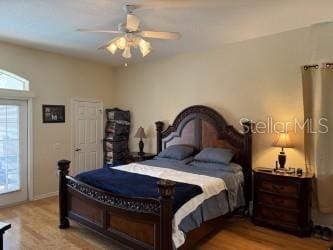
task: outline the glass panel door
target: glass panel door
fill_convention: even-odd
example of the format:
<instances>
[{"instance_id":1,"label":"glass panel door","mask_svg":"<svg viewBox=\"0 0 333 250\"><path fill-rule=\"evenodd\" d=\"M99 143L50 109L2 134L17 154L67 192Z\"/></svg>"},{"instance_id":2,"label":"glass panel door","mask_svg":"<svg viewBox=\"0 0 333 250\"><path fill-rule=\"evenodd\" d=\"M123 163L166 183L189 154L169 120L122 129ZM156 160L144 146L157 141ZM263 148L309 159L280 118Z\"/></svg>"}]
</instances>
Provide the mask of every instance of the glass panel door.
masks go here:
<instances>
[{"instance_id":1,"label":"glass panel door","mask_svg":"<svg viewBox=\"0 0 333 250\"><path fill-rule=\"evenodd\" d=\"M27 103L24 101L0 100L0 206L11 204L27 200L27 131Z\"/></svg>"}]
</instances>

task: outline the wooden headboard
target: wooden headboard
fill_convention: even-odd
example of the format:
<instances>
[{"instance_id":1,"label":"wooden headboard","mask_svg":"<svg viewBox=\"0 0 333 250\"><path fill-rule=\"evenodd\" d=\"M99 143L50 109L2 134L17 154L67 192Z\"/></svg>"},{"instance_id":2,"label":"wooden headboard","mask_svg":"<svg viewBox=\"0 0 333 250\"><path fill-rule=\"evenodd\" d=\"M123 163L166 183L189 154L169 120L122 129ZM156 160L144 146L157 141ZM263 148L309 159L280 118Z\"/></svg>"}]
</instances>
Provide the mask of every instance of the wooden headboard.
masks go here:
<instances>
[{"instance_id":1,"label":"wooden headboard","mask_svg":"<svg viewBox=\"0 0 333 250\"><path fill-rule=\"evenodd\" d=\"M183 144L194 145L198 151L207 147L219 147L232 149L235 153L234 161L243 167L244 179L244 189L245 197L247 202L251 201L252 179L252 137L251 122L244 122L243 125L244 132L242 133L238 131L232 126L227 124L226 120L217 112L211 108L200 105L196 105L187 108L177 115L172 125L163 130L164 123L160 121L156 122L157 140L157 154L170 145Z\"/></svg>"}]
</instances>

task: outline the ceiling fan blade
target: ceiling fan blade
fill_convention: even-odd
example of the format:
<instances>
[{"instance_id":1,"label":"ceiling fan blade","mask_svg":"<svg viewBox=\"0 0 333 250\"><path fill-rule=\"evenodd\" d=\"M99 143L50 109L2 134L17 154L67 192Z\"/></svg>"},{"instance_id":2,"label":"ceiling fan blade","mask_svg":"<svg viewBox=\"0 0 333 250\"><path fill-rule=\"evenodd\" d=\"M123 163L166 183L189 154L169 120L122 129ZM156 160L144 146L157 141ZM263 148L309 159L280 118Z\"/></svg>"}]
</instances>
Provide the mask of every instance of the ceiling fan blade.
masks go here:
<instances>
[{"instance_id":1,"label":"ceiling fan blade","mask_svg":"<svg viewBox=\"0 0 333 250\"><path fill-rule=\"evenodd\" d=\"M139 34L143 37L150 38L161 39L174 40L179 39L181 38L181 34L177 32L167 32L149 31L143 31Z\"/></svg>"},{"instance_id":2,"label":"ceiling fan blade","mask_svg":"<svg viewBox=\"0 0 333 250\"><path fill-rule=\"evenodd\" d=\"M179 10L183 9L187 10L191 8L192 9L206 8L207 9L219 7L229 7L233 5L232 1L227 1L213 0L209 1L191 0L192 1L186 0L169 1L155 0L147 0L143 2L145 3L139 4L135 4L136 9L138 9L137 12L144 11L158 10L162 9L163 10L168 10L175 9Z\"/></svg>"},{"instance_id":3,"label":"ceiling fan blade","mask_svg":"<svg viewBox=\"0 0 333 250\"><path fill-rule=\"evenodd\" d=\"M99 47L98 50L102 50L107 48L111 43L112 42L109 42Z\"/></svg>"},{"instance_id":4,"label":"ceiling fan blade","mask_svg":"<svg viewBox=\"0 0 333 250\"><path fill-rule=\"evenodd\" d=\"M119 38L116 38L118 37L114 38L103 45L98 48L98 50L101 50L106 48L113 42L117 39Z\"/></svg>"},{"instance_id":5,"label":"ceiling fan blade","mask_svg":"<svg viewBox=\"0 0 333 250\"><path fill-rule=\"evenodd\" d=\"M123 33L125 32L112 30L108 30L92 29L78 29L76 30L82 32L86 32L101 33L111 33L118 34Z\"/></svg>"},{"instance_id":6,"label":"ceiling fan blade","mask_svg":"<svg viewBox=\"0 0 333 250\"><path fill-rule=\"evenodd\" d=\"M126 22L126 29L129 31L134 32L132 31L137 31L139 27L140 21L138 17L133 14L129 13L128 15L127 13Z\"/></svg>"}]
</instances>

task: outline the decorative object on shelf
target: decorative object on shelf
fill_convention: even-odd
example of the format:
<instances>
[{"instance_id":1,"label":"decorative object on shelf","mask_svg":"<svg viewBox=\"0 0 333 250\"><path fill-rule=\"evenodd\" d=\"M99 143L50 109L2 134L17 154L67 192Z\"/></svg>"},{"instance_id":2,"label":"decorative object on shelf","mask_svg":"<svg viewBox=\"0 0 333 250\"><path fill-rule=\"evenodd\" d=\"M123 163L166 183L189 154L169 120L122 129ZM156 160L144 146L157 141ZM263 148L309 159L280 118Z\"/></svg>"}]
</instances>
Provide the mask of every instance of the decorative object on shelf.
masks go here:
<instances>
[{"instance_id":1,"label":"decorative object on shelf","mask_svg":"<svg viewBox=\"0 0 333 250\"><path fill-rule=\"evenodd\" d=\"M42 105L43 115L43 123L64 123L65 121L65 105Z\"/></svg>"},{"instance_id":2,"label":"decorative object on shelf","mask_svg":"<svg viewBox=\"0 0 333 250\"><path fill-rule=\"evenodd\" d=\"M151 38L156 39L173 40L178 39L181 37L180 33L176 32L145 31L142 31L140 25L140 19L135 15L133 13L134 10L140 6L136 5L125 5L124 9L126 13L126 16L124 21L118 25L118 30L111 30L89 29L78 29L78 31L87 32L103 33L116 34L121 34L121 36L118 36L99 48L100 49L107 49L110 53L115 54L118 49L123 51L121 55L125 58L132 58L131 48L139 48L142 55L144 57L149 54L152 50L152 45L147 41L142 38Z\"/></svg>"},{"instance_id":3,"label":"decorative object on shelf","mask_svg":"<svg viewBox=\"0 0 333 250\"><path fill-rule=\"evenodd\" d=\"M275 169L274 172L276 173L287 174L292 175L290 174L294 175L295 173L295 169L293 168L277 168L279 169Z\"/></svg>"},{"instance_id":4,"label":"decorative object on shelf","mask_svg":"<svg viewBox=\"0 0 333 250\"><path fill-rule=\"evenodd\" d=\"M134 137L137 138L141 139L140 140L139 143L139 153L141 156L144 155L144 150L143 152L144 146L144 144L142 139L146 138L146 135L143 128L140 126L137 131Z\"/></svg>"},{"instance_id":5,"label":"decorative object on shelf","mask_svg":"<svg viewBox=\"0 0 333 250\"><path fill-rule=\"evenodd\" d=\"M273 144L274 147L281 147L281 151L279 155L278 156L278 160L280 168L284 168L285 167L286 159L286 155L284 151L284 148L291 148L292 146L292 145L288 132L280 132L277 136Z\"/></svg>"},{"instance_id":6,"label":"decorative object on shelf","mask_svg":"<svg viewBox=\"0 0 333 250\"><path fill-rule=\"evenodd\" d=\"M302 176L303 172L302 168L297 168L296 171L297 176Z\"/></svg>"},{"instance_id":7,"label":"decorative object on shelf","mask_svg":"<svg viewBox=\"0 0 333 250\"><path fill-rule=\"evenodd\" d=\"M289 169L294 175L296 172L296 168L292 167L289 167Z\"/></svg>"},{"instance_id":8,"label":"decorative object on shelf","mask_svg":"<svg viewBox=\"0 0 333 250\"><path fill-rule=\"evenodd\" d=\"M128 144L130 125L130 115L129 111L124 111L117 108L112 109L106 109L106 114L107 120L105 129L104 148L104 164L109 165L119 165L125 163L129 153Z\"/></svg>"}]
</instances>

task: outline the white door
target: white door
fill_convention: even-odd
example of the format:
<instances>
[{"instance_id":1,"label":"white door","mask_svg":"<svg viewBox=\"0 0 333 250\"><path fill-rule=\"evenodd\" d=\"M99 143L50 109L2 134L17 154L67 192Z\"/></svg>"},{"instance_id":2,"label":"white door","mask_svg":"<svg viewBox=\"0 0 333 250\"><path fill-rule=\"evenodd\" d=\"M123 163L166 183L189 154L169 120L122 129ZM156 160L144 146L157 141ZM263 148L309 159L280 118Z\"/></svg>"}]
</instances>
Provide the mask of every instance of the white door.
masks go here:
<instances>
[{"instance_id":1,"label":"white door","mask_svg":"<svg viewBox=\"0 0 333 250\"><path fill-rule=\"evenodd\" d=\"M12 204L24 201L28 199L28 167L27 154L28 150L27 129L27 101L0 100L0 206Z\"/></svg>"},{"instance_id":2,"label":"white door","mask_svg":"<svg viewBox=\"0 0 333 250\"><path fill-rule=\"evenodd\" d=\"M88 101L74 100L72 103L73 110L72 119L72 129L74 136L73 150L74 160L72 165L74 174L102 167L102 137L103 139L102 130L102 121L103 117L102 104L100 101Z\"/></svg>"}]
</instances>

